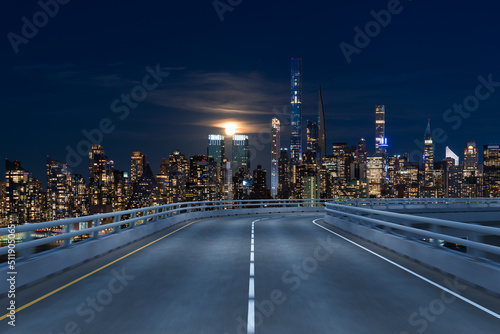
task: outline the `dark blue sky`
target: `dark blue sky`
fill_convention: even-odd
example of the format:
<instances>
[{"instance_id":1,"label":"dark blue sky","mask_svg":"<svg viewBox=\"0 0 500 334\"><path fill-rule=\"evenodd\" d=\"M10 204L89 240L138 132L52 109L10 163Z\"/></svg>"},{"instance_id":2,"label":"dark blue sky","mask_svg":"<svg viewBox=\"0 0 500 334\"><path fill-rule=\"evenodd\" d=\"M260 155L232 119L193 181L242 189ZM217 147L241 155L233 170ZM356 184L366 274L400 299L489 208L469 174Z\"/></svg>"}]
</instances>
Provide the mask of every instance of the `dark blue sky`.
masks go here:
<instances>
[{"instance_id":1,"label":"dark blue sky","mask_svg":"<svg viewBox=\"0 0 500 334\"><path fill-rule=\"evenodd\" d=\"M261 163L269 170L269 137L255 134L267 130L275 111L289 106L289 59L294 56L303 58L303 121L317 116L317 84L322 84L326 118L328 148L334 142L357 143L361 137L366 137L370 150L374 145L374 105L386 104L386 132L390 145L389 154L401 154L419 149L414 140L422 140L428 117L434 128L442 128L447 139L436 145L436 157L443 158L446 144L461 156L467 140L476 140L478 145L500 142L499 130L500 88L482 101L458 127L457 114L448 114L449 122L444 121L446 110L474 95L481 76L500 82L499 5L496 1L445 1L403 0L389 23L347 62L339 46L343 42L354 45L355 27L363 29L374 19L370 12L377 12L393 5L393 1L276 1L244 0L225 14L222 22L211 1L86 1L72 0L59 8L59 12L38 28L38 33L19 46L16 54L8 37L9 32L22 36L23 16L33 23L33 15L42 10L36 0L2 2L0 25L3 35L0 47L2 74L0 98L2 112L1 157L18 160L45 183L45 156L49 155L58 160L66 160L68 147L75 149L84 138L82 131L95 129L103 119L109 119L114 130L103 136L102 144L117 169L129 170L131 151L144 151L156 174L161 159L177 148L187 155L205 154L207 134L222 132L217 126L227 120L239 120L243 132L254 134L252 146L257 153L252 168ZM157 64L169 75L122 120L122 114L113 112L112 102L139 86L148 73L146 67L156 68ZM73 170L88 176L87 156ZM282 141L287 147L289 136L285 127ZM482 95L490 91L483 87ZM43 14L35 17L43 21Z\"/></svg>"}]
</instances>

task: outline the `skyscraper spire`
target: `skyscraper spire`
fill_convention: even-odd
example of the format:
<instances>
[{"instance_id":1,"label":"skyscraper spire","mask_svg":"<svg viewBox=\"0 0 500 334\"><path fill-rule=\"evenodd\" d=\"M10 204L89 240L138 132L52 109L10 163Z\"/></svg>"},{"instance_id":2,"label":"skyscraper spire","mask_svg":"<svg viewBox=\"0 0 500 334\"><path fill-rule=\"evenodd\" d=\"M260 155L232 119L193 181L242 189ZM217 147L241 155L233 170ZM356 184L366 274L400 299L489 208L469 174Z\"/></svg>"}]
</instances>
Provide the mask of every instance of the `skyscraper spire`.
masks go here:
<instances>
[{"instance_id":1,"label":"skyscraper spire","mask_svg":"<svg viewBox=\"0 0 500 334\"><path fill-rule=\"evenodd\" d=\"M431 127L430 123L430 119L428 119L428 123L425 131L425 140L432 140Z\"/></svg>"},{"instance_id":2,"label":"skyscraper spire","mask_svg":"<svg viewBox=\"0 0 500 334\"><path fill-rule=\"evenodd\" d=\"M326 156L326 132L325 128L324 111L322 96L321 89L321 85L318 85L318 133L318 137L320 152L320 162L322 157Z\"/></svg>"}]
</instances>

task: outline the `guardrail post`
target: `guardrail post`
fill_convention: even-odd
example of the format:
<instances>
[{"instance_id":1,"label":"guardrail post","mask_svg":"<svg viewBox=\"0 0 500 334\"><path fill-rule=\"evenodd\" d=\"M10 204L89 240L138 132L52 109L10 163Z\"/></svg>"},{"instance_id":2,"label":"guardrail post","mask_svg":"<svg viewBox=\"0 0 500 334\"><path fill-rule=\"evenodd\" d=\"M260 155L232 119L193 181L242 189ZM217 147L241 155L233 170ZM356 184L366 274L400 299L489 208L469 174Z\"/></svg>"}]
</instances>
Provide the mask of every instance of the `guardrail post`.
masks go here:
<instances>
[{"instance_id":1,"label":"guardrail post","mask_svg":"<svg viewBox=\"0 0 500 334\"><path fill-rule=\"evenodd\" d=\"M68 238L64 239L62 247L69 247L72 243L73 241L71 237L66 237ZM64 234L72 232L72 224L66 224L64 228Z\"/></svg>"},{"instance_id":2,"label":"guardrail post","mask_svg":"<svg viewBox=\"0 0 500 334\"><path fill-rule=\"evenodd\" d=\"M120 231L121 227L120 225L113 227L113 233L118 233ZM119 222L121 220L121 216L119 215L115 215L114 218L114 222Z\"/></svg>"},{"instance_id":3,"label":"guardrail post","mask_svg":"<svg viewBox=\"0 0 500 334\"><path fill-rule=\"evenodd\" d=\"M264 202L262 201L260 201L260 208L263 208L264 206Z\"/></svg>"},{"instance_id":4,"label":"guardrail post","mask_svg":"<svg viewBox=\"0 0 500 334\"><path fill-rule=\"evenodd\" d=\"M469 247L467 247L467 254L471 256L476 259L483 258L485 258L486 253L484 251ZM477 234L473 234L467 237L468 240L473 241L480 243L483 243L483 235Z\"/></svg>"},{"instance_id":5,"label":"guardrail post","mask_svg":"<svg viewBox=\"0 0 500 334\"><path fill-rule=\"evenodd\" d=\"M158 219L158 215L156 214L160 213L157 211L160 209L156 208L154 210L154 216L152 222L156 222Z\"/></svg>"},{"instance_id":6,"label":"guardrail post","mask_svg":"<svg viewBox=\"0 0 500 334\"><path fill-rule=\"evenodd\" d=\"M101 220L99 219L95 219L94 218L92 227L95 227L100 226ZM100 237L99 236L100 231L97 231L93 232L93 234L92 239L96 239Z\"/></svg>"},{"instance_id":7,"label":"guardrail post","mask_svg":"<svg viewBox=\"0 0 500 334\"><path fill-rule=\"evenodd\" d=\"M132 222L130 222L129 225L129 229L133 228L135 227L135 223L137 222L134 221ZM133 219L137 217L137 212L133 212L131 215L131 219Z\"/></svg>"}]
</instances>

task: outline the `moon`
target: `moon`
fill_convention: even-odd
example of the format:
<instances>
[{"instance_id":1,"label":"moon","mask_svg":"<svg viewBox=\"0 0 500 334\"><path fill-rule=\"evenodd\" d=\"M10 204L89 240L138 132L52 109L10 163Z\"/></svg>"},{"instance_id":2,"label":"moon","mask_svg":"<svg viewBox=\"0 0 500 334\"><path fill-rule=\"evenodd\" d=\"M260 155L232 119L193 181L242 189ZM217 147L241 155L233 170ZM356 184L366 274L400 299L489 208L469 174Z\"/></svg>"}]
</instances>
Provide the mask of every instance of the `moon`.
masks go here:
<instances>
[{"instance_id":1,"label":"moon","mask_svg":"<svg viewBox=\"0 0 500 334\"><path fill-rule=\"evenodd\" d=\"M235 123L226 123L225 126L225 131L228 136L231 136L235 134L236 132L237 127Z\"/></svg>"}]
</instances>

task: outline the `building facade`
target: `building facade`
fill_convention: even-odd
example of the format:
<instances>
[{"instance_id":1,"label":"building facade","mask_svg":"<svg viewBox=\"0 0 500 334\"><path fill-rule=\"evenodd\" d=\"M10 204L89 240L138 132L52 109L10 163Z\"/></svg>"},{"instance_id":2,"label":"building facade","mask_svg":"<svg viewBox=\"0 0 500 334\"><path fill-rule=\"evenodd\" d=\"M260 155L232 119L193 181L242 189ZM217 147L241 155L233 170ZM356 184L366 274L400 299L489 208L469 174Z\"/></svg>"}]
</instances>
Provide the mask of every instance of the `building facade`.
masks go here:
<instances>
[{"instance_id":1,"label":"building facade","mask_svg":"<svg viewBox=\"0 0 500 334\"><path fill-rule=\"evenodd\" d=\"M292 165L299 165L302 161L302 86L302 60L299 58L293 58L291 61L291 133L291 147L290 149L291 157L290 157Z\"/></svg>"},{"instance_id":2,"label":"building facade","mask_svg":"<svg viewBox=\"0 0 500 334\"><path fill-rule=\"evenodd\" d=\"M271 125L271 194L272 198L276 198L278 191L279 178L278 171L279 156L281 148L280 145L280 137L281 133L280 126L280 122L278 118L273 118Z\"/></svg>"}]
</instances>

